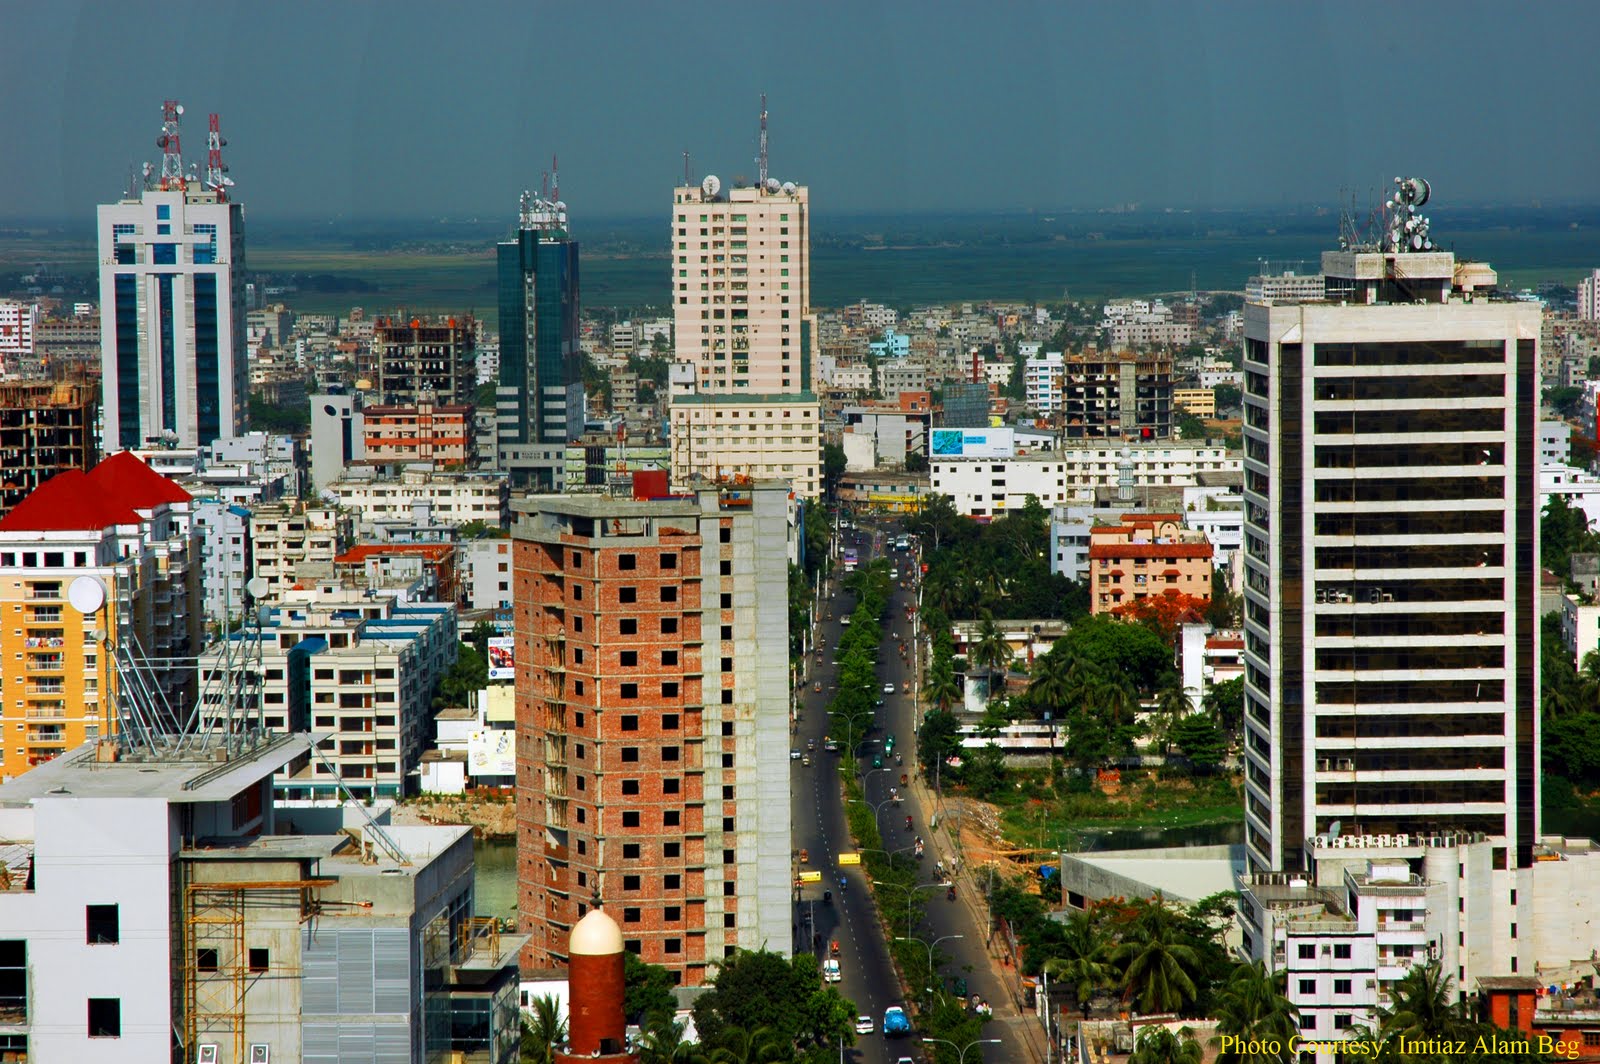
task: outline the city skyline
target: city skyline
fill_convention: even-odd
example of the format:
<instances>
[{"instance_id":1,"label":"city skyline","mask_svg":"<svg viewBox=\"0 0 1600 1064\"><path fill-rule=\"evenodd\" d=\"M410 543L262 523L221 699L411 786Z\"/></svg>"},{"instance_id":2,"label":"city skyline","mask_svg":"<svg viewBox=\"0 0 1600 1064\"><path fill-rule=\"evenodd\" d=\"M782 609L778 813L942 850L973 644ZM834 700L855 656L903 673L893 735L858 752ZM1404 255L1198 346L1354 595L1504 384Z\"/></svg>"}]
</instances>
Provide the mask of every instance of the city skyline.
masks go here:
<instances>
[{"instance_id":1,"label":"city skyline","mask_svg":"<svg viewBox=\"0 0 1600 1064\"><path fill-rule=\"evenodd\" d=\"M0 161L9 217L70 217L124 189L129 165L151 158L161 98L205 100L219 111L241 197L260 215L288 218L495 217L559 155L570 201L594 218L645 212L668 182L681 183L686 149L696 176L753 177L759 94L769 94L774 176L830 189L828 211L1097 207L1121 203L1203 207L1330 202L1342 187L1365 190L1395 171L1450 175L1453 203L1589 200L1600 144L1565 135L1563 106L1593 95L1598 78L1570 26L1583 9L1561 3L1514 14L1472 4L1437 24L1353 28L1321 9L1147 5L1144 10L1065 10L1021 2L984 14L988 45L973 48L967 9L901 7L670 11L639 5L533 10L506 6L295 9L259 22L227 4L167 22L85 5L15 6L9 18L26 47L0 76L9 107L0 119L6 142L30 146ZM165 48L182 50L183 66L145 61ZM189 122L189 157L198 158L204 130ZM775 54L746 44L783 39Z\"/></svg>"}]
</instances>

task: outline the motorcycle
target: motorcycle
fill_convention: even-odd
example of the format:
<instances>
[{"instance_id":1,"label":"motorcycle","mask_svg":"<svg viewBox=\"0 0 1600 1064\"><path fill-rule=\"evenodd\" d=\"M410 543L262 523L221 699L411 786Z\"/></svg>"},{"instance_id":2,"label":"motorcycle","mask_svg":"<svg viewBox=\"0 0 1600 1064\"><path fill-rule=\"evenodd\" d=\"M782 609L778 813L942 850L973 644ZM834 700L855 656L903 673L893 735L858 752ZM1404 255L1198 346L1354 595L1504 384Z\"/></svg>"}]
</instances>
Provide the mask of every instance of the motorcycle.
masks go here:
<instances>
[{"instance_id":1,"label":"motorcycle","mask_svg":"<svg viewBox=\"0 0 1600 1064\"><path fill-rule=\"evenodd\" d=\"M908 831L912 829L913 823L913 819L911 815L907 815L905 819L905 826Z\"/></svg>"},{"instance_id":2,"label":"motorcycle","mask_svg":"<svg viewBox=\"0 0 1600 1064\"><path fill-rule=\"evenodd\" d=\"M953 902L956 898L956 891L953 885L947 891L947 900L951 901Z\"/></svg>"},{"instance_id":3,"label":"motorcycle","mask_svg":"<svg viewBox=\"0 0 1600 1064\"><path fill-rule=\"evenodd\" d=\"M824 893L823 900L825 905L831 905L832 899L832 894L831 890L825 890Z\"/></svg>"}]
</instances>

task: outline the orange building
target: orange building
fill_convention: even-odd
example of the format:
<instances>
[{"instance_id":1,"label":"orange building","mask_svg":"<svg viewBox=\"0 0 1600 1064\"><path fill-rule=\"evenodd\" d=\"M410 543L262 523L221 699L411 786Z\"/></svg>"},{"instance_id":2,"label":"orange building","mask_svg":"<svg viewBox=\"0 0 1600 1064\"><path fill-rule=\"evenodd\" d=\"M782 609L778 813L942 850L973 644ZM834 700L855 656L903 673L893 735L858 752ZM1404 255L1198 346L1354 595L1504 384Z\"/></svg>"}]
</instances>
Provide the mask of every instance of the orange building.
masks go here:
<instances>
[{"instance_id":1,"label":"orange building","mask_svg":"<svg viewBox=\"0 0 1600 1064\"><path fill-rule=\"evenodd\" d=\"M1096 526L1090 529L1089 556L1092 614L1108 613L1119 606L1152 596L1181 594L1199 598L1211 597L1214 549L1202 533L1183 528L1180 514L1123 514L1121 525Z\"/></svg>"},{"instance_id":2,"label":"orange building","mask_svg":"<svg viewBox=\"0 0 1600 1064\"><path fill-rule=\"evenodd\" d=\"M1479 977L1478 981L1480 1018L1503 1029L1522 1032L1529 1038L1531 1052L1548 1054L1560 1060L1600 1061L1600 1001L1591 987L1580 987L1576 993L1549 994L1539 980L1530 976ZM1546 1047L1551 1043L1560 1047L1558 1052ZM1546 1038L1550 1041L1541 1047L1540 1040Z\"/></svg>"},{"instance_id":3,"label":"orange building","mask_svg":"<svg viewBox=\"0 0 1600 1064\"><path fill-rule=\"evenodd\" d=\"M436 404L425 400L413 405L377 405L363 408L366 461L374 463L397 462L430 462L442 465L471 465L477 458L473 405Z\"/></svg>"}]
</instances>

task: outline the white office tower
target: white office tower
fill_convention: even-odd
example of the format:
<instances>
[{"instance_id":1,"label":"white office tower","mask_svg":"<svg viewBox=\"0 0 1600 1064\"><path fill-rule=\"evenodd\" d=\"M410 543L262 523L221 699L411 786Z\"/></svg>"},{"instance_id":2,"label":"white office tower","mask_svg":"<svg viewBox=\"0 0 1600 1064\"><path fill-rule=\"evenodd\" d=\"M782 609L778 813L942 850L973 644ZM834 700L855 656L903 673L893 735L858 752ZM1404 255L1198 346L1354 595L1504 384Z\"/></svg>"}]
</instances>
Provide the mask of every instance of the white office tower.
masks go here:
<instances>
[{"instance_id":1,"label":"white office tower","mask_svg":"<svg viewBox=\"0 0 1600 1064\"><path fill-rule=\"evenodd\" d=\"M1378 239L1365 243L1353 232L1322 259L1325 299L1245 305L1245 603L1247 850L1251 871L1299 869L1316 837L1419 838L1453 832L1498 840L1497 868L1528 868L1539 840L1538 379L1539 308L1493 298L1494 271L1433 249L1418 207L1427 199L1424 181L1399 182Z\"/></svg>"},{"instance_id":2,"label":"white office tower","mask_svg":"<svg viewBox=\"0 0 1600 1064\"><path fill-rule=\"evenodd\" d=\"M211 116L206 169L185 171L179 148L180 104L168 100L163 107L161 172L147 163L144 182L119 202L98 207L98 238L100 267L103 452L160 445L193 448L243 432L248 381L245 344L243 208L231 199L231 180L225 176L216 114Z\"/></svg>"}]
</instances>

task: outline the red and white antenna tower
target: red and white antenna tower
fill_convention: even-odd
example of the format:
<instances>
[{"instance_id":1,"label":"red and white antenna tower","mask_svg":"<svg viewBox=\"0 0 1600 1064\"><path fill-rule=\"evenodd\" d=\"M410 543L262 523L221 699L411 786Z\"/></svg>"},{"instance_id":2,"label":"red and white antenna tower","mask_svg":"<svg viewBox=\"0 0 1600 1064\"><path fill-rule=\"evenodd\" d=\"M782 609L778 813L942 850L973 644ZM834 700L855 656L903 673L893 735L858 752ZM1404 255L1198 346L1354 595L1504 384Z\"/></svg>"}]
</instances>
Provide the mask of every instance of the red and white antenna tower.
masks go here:
<instances>
[{"instance_id":1,"label":"red and white antenna tower","mask_svg":"<svg viewBox=\"0 0 1600 1064\"><path fill-rule=\"evenodd\" d=\"M758 165L758 189L765 191L768 178L768 141L766 96L763 92L761 97L759 146Z\"/></svg>"},{"instance_id":2,"label":"red and white antenna tower","mask_svg":"<svg viewBox=\"0 0 1600 1064\"><path fill-rule=\"evenodd\" d=\"M220 199L226 199L226 186L231 185L232 181L224 176L229 168L223 163L221 149L228 142L220 136L219 115L212 112L209 117L207 164L205 185L215 191Z\"/></svg>"},{"instance_id":3,"label":"red and white antenna tower","mask_svg":"<svg viewBox=\"0 0 1600 1064\"><path fill-rule=\"evenodd\" d=\"M162 132L156 143L163 153L161 172L161 189L166 190L181 190L184 186L184 174L180 143L179 120L184 110L178 100L164 100L162 107L163 117Z\"/></svg>"}]
</instances>

